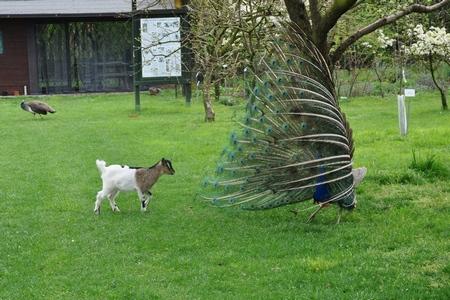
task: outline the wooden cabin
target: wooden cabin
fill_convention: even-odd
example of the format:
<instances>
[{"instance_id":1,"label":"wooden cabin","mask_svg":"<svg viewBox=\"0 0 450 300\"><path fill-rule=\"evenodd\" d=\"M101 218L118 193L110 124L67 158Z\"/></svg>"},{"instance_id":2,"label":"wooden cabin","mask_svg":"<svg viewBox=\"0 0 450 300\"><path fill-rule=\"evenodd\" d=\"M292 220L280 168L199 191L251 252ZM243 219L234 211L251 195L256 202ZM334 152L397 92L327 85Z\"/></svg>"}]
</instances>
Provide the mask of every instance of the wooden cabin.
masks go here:
<instances>
[{"instance_id":1,"label":"wooden cabin","mask_svg":"<svg viewBox=\"0 0 450 300\"><path fill-rule=\"evenodd\" d=\"M13 95L88 92L113 91L132 91L132 51L131 22L132 0L17 0L15 1L0 1L0 95ZM164 0L155 5L155 0L137 0L138 9L164 10L177 8L181 1L175 0Z\"/></svg>"}]
</instances>

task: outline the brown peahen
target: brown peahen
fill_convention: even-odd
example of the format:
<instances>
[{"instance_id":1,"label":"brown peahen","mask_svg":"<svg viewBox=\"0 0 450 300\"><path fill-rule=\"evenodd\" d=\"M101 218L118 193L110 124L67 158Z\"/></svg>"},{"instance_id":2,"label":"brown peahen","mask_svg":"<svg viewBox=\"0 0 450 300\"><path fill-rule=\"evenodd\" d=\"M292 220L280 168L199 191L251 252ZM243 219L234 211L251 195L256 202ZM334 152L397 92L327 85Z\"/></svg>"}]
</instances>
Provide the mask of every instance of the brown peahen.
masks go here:
<instances>
[{"instance_id":1,"label":"brown peahen","mask_svg":"<svg viewBox=\"0 0 450 300\"><path fill-rule=\"evenodd\" d=\"M352 210L356 204L355 188L363 178L366 172L366 168L353 169L353 156L354 148L351 129L344 114L340 109L336 95L332 74L324 58L313 44L302 36L301 32L288 26L288 30L269 45L269 54L263 63L262 72L254 74L257 84L248 100L245 118L240 124L242 128L239 132L233 132L230 137L230 146L224 149L214 177L207 177L204 182L205 187L209 190L204 198L221 207L236 206L250 210L268 209L305 201L312 199L318 208L310 216L308 221L312 220L318 211L329 204L337 204L342 209Z\"/></svg>"},{"instance_id":2,"label":"brown peahen","mask_svg":"<svg viewBox=\"0 0 450 300\"><path fill-rule=\"evenodd\" d=\"M45 115L48 113L55 113L56 111L46 103L39 101L22 101L20 105L22 109L31 113L34 115L36 114L41 115Z\"/></svg>"}]
</instances>

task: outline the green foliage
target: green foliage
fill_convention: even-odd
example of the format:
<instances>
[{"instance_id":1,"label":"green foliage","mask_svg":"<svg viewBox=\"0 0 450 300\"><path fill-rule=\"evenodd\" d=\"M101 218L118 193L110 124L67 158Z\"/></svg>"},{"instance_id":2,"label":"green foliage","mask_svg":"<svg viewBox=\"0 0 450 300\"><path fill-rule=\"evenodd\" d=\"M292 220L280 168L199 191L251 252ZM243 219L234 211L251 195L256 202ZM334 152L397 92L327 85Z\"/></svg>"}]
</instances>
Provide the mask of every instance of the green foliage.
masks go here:
<instances>
[{"instance_id":1,"label":"green foliage","mask_svg":"<svg viewBox=\"0 0 450 300\"><path fill-rule=\"evenodd\" d=\"M226 106L233 106L239 104L239 102L236 98L228 96L223 96L219 98L219 103Z\"/></svg>"},{"instance_id":2,"label":"green foliage","mask_svg":"<svg viewBox=\"0 0 450 300\"><path fill-rule=\"evenodd\" d=\"M448 171L442 163L438 159L435 154L429 154L423 159L420 158L418 154L416 156L416 152L414 149L412 152L412 160L408 167L413 170L419 172L427 177L436 178L434 177L448 178Z\"/></svg>"},{"instance_id":3,"label":"green foliage","mask_svg":"<svg viewBox=\"0 0 450 300\"><path fill-rule=\"evenodd\" d=\"M395 98L355 98L342 104L353 129L356 145L355 166L368 166L368 176L358 188L358 206L353 213L343 215L340 226L335 226L336 211L333 207L325 209L312 224L303 224L310 210L292 214L290 207L258 212L211 208L196 197L205 173L214 167L223 146L228 143L230 130L237 127L231 119L234 113L241 113L242 107L218 106L216 123L203 123L203 107L201 101L195 101L191 107L185 107L183 98L174 99L172 92L164 90L159 96L142 95L142 114L134 114L132 94L98 94L79 96L55 96L42 98L57 110L56 114L41 119L19 109L20 99L0 98L2 126L0 130L0 233L0 299L417 299L448 299L450 281L448 219L450 187L448 177L429 178L409 168L412 148L418 153L431 153L448 169L450 113L442 113L432 104L440 99L437 94L420 94L412 100L410 132L407 138L399 138ZM162 177L153 190L154 197L147 213L141 214L136 194L120 194L117 200L122 212L114 215L104 201L101 217L93 215L94 197L102 184L94 160L101 157L109 163L125 163L148 166L162 157L170 158L177 173L173 176ZM310 202L300 209L311 207Z\"/></svg>"}]
</instances>

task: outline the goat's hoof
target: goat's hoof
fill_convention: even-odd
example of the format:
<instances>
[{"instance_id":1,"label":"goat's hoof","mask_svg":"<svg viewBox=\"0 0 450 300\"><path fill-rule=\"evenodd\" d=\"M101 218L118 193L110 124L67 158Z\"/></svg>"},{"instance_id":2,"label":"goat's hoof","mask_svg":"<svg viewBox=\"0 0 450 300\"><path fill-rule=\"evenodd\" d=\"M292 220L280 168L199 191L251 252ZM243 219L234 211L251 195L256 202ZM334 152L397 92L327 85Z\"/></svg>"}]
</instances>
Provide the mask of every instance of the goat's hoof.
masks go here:
<instances>
[{"instance_id":1,"label":"goat's hoof","mask_svg":"<svg viewBox=\"0 0 450 300\"><path fill-rule=\"evenodd\" d=\"M113 208L113 212L120 212L120 210L118 206L115 206L114 210Z\"/></svg>"},{"instance_id":2,"label":"goat's hoof","mask_svg":"<svg viewBox=\"0 0 450 300\"><path fill-rule=\"evenodd\" d=\"M94 209L94 214L96 215L100 215L100 209Z\"/></svg>"}]
</instances>

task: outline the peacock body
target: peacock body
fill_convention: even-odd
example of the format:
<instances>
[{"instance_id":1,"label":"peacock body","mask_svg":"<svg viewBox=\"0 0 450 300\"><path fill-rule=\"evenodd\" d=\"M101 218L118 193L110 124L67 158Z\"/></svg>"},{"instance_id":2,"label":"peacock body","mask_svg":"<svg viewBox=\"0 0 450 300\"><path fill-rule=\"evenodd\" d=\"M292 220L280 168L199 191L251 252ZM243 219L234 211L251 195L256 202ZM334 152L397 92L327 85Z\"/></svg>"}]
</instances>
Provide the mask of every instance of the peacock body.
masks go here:
<instances>
[{"instance_id":1,"label":"peacock body","mask_svg":"<svg viewBox=\"0 0 450 300\"><path fill-rule=\"evenodd\" d=\"M36 114L41 115L45 115L48 113L55 113L56 111L50 106L46 103L39 101L22 101L20 105L22 109L31 113L34 115Z\"/></svg>"},{"instance_id":2,"label":"peacock body","mask_svg":"<svg viewBox=\"0 0 450 300\"><path fill-rule=\"evenodd\" d=\"M224 207L229 206L239 206L244 209L255 210L268 209L313 199L321 209L327 203L336 203L339 207L351 210L356 205L355 186L365 174L366 169L353 170L352 163L354 148L351 129L338 104L331 72L324 58L316 48L297 31L290 28L286 34L271 43L269 57L263 61L263 71L255 75L257 84L248 100L244 119L240 124L243 129L230 135L230 146L224 149L216 169L215 176L206 178L204 184L209 191L205 197L215 205Z\"/></svg>"}]
</instances>

